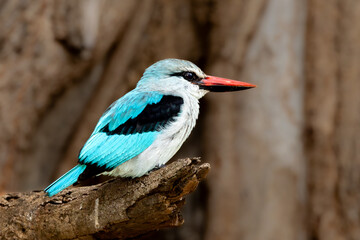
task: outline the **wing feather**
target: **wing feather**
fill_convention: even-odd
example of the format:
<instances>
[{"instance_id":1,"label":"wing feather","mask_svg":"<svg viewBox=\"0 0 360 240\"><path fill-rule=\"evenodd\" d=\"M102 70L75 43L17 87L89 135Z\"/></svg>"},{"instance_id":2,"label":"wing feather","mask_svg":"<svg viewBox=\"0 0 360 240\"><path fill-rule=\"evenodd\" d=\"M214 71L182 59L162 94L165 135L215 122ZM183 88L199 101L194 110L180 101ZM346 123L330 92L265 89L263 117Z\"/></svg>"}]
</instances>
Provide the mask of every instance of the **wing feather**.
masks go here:
<instances>
[{"instance_id":1,"label":"wing feather","mask_svg":"<svg viewBox=\"0 0 360 240\"><path fill-rule=\"evenodd\" d=\"M147 105L152 104L158 103L162 99L163 95L158 92L142 92L140 93L133 90L125 95L121 98L113 103L103 115L100 119L93 133L94 134L100 131L104 127L108 124L110 132L116 128L130 119L136 117L144 110Z\"/></svg>"},{"instance_id":2,"label":"wing feather","mask_svg":"<svg viewBox=\"0 0 360 240\"><path fill-rule=\"evenodd\" d=\"M151 145L159 133L158 131L144 131L140 133L136 132L133 125L125 127L119 130L119 126L126 124L130 119L132 124L136 123L136 119L144 110L148 106L152 106L160 102L163 97L162 93L154 92L144 92L140 93L135 91L131 91L123 97L115 102L108 108L100 119L92 134L79 153L79 163L98 167L104 170L110 170L138 155ZM153 124L156 126L156 122Z\"/></svg>"}]
</instances>

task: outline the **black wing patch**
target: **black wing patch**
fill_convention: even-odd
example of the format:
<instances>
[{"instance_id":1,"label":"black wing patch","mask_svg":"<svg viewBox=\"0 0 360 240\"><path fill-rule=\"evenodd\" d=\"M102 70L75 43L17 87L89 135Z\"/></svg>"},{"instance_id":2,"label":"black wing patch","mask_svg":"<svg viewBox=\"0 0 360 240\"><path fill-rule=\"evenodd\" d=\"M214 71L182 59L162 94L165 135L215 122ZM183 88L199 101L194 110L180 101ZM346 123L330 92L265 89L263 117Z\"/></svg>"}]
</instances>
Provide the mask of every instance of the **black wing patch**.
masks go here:
<instances>
[{"instance_id":1,"label":"black wing patch","mask_svg":"<svg viewBox=\"0 0 360 240\"><path fill-rule=\"evenodd\" d=\"M159 131L158 130L163 127L174 119L180 113L181 107L184 103L183 98L176 96L164 95L159 103L153 104L148 104L145 108L136 118L130 119L124 123L120 125L115 129L110 131L108 124L103 127L100 131L105 133L108 135L116 135L114 134L122 135L126 135L138 133Z\"/></svg>"}]
</instances>

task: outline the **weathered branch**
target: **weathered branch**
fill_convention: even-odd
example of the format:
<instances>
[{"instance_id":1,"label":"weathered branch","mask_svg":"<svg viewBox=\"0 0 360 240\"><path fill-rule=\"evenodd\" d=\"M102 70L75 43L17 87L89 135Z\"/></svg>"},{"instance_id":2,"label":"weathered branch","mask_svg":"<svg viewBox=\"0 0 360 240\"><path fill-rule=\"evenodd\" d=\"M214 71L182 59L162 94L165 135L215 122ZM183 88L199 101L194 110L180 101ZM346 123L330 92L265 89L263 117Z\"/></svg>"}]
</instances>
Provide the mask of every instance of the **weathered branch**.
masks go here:
<instances>
[{"instance_id":1,"label":"weathered branch","mask_svg":"<svg viewBox=\"0 0 360 240\"><path fill-rule=\"evenodd\" d=\"M205 163L201 164L198 159L183 159L174 162L141 178L131 179L115 178L103 183L92 186L70 188L50 198L41 191L26 193L13 193L0 196L0 238L11 239L101 239L125 238L134 237L157 229L182 225L183 220L179 210L184 203L184 196L194 191L201 180L205 178L210 168L209 164Z\"/></svg>"}]
</instances>

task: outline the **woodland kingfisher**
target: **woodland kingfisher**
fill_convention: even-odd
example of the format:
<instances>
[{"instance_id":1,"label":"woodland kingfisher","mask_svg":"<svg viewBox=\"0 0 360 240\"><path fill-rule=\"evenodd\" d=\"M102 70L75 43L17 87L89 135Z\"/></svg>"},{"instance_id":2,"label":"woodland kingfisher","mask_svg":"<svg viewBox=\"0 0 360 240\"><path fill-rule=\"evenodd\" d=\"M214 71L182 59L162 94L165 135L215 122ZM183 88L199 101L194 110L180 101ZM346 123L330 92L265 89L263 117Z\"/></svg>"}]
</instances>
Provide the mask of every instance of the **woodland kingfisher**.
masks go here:
<instances>
[{"instance_id":1,"label":"woodland kingfisher","mask_svg":"<svg viewBox=\"0 0 360 240\"><path fill-rule=\"evenodd\" d=\"M148 67L134 89L110 105L100 118L93 132L80 151L78 158L78 165L73 168L45 189L48 196L52 196L78 181L84 180L93 176L102 175L125 177L140 177L157 167L162 166L171 159L187 138L194 127L199 114L199 99L209 92L222 92L243 90L255 87L255 85L243 82L206 75L201 69L191 62L177 59L164 59Z\"/></svg>"}]
</instances>

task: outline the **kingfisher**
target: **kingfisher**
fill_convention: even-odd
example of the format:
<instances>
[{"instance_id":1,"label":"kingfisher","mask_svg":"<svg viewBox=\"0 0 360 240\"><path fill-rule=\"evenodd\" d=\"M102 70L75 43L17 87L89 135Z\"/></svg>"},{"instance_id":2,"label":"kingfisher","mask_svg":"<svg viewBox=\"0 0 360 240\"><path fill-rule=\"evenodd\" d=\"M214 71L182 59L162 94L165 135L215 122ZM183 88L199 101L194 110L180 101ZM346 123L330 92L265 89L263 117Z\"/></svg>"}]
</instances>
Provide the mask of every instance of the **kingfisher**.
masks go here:
<instances>
[{"instance_id":1,"label":"kingfisher","mask_svg":"<svg viewBox=\"0 0 360 240\"><path fill-rule=\"evenodd\" d=\"M245 90L256 86L249 83L207 75L198 67L190 61L175 59L163 59L148 67L134 89L110 105L100 118L93 132L80 151L77 165L50 185L44 190L49 196L53 196L74 183L94 176L105 175L116 177L139 177L158 167L165 165L174 155L189 136L196 123L199 113L199 99L209 92L221 92Z\"/></svg>"}]
</instances>

